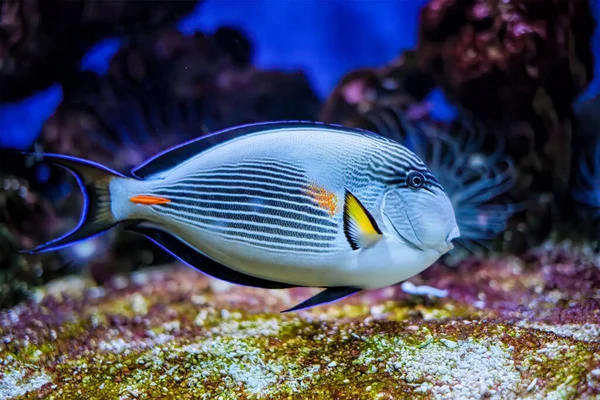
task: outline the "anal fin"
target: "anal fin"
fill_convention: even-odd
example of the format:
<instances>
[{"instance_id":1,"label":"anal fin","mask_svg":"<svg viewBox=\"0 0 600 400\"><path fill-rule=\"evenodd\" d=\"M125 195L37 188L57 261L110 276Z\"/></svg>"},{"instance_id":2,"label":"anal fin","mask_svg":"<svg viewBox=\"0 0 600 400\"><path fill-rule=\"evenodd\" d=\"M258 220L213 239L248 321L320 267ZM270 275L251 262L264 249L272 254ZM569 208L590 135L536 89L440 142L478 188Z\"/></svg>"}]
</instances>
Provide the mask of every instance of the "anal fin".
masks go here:
<instances>
[{"instance_id":1,"label":"anal fin","mask_svg":"<svg viewBox=\"0 0 600 400\"><path fill-rule=\"evenodd\" d=\"M315 306L336 301L353 294L363 289L351 287L330 287L306 300L299 304L289 309L282 311L282 313L304 309Z\"/></svg>"}]
</instances>

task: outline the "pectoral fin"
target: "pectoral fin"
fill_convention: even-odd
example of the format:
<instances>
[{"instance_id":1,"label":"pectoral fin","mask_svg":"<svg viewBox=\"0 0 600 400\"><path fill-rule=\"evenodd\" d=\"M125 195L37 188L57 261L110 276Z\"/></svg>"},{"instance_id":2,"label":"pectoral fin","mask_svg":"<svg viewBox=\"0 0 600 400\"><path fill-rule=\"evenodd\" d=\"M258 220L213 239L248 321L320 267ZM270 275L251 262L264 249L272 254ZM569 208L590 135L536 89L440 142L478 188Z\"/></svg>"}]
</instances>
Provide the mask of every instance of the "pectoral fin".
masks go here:
<instances>
[{"instance_id":1,"label":"pectoral fin","mask_svg":"<svg viewBox=\"0 0 600 400\"><path fill-rule=\"evenodd\" d=\"M346 189L344 208L344 233L352 249L356 250L367 247L375 243L382 237L382 233L373 217L357 198L350 192Z\"/></svg>"},{"instance_id":2,"label":"pectoral fin","mask_svg":"<svg viewBox=\"0 0 600 400\"><path fill-rule=\"evenodd\" d=\"M361 290L360 288L350 287L331 287L313 296L299 304L289 309L282 311L282 313L293 311L297 311L303 309L327 303L333 302L353 294Z\"/></svg>"}]
</instances>

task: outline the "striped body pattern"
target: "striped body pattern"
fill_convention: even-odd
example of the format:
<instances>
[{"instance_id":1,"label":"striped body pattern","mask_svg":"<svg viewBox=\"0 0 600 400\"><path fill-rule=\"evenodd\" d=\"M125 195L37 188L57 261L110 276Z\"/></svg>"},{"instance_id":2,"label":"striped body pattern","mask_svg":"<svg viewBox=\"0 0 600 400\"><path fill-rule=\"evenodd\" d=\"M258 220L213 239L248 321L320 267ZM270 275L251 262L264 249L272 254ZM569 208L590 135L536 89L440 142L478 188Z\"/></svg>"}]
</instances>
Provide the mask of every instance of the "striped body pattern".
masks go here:
<instances>
[{"instance_id":1,"label":"striped body pattern","mask_svg":"<svg viewBox=\"0 0 600 400\"><path fill-rule=\"evenodd\" d=\"M176 147L160 154L132 171L134 177L126 177L83 160L53 155L53 160L80 174L82 183L100 176L107 182L109 195L100 203L84 184L81 188L95 206L85 212L79 228L69 235L38 247L35 252L76 241L119 224L144 235L183 261L216 277L233 282L268 288L307 286L327 288L323 294L307 300L302 306L310 306L337 299L365 288L383 287L403 280L425 269L452 247L451 241L459 235L452 207L444 190L422 161L413 153L393 140L365 131L318 123L283 122L248 125L216 133ZM100 212L103 217L92 224L85 222Z\"/></svg>"},{"instance_id":2,"label":"striped body pattern","mask_svg":"<svg viewBox=\"0 0 600 400\"><path fill-rule=\"evenodd\" d=\"M253 160L234 164L226 164L220 167L202 171L161 187L153 193L171 199L172 203L156 206L156 213L168 216L184 224L189 224L208 233L219 235L224 239L278 252L318 253L335 251L334 243L338 229L338 223L318 199L319 194L312 187L305 171L292 165L277 160Z\"/></svg>"},{"instance_id":3,"label":"striped body pattern","mask_svg":"<svg viewBox=\"0 0 600 400\"><path fill-rule=\"evenodd\" d=\"M170 203L153 206L151 211L158 220L162 218L189 225L208 234L220 235L224 239L276 252L309 253L331 253L351 248L341 236L342 215L339 205L343 199L343 191L346 187L358 196L367 208L376 208L387 187L405 187L406 174L415 167L427 176L431 174L422 162L405 148L390 140L376 136L331 132L328 137L321 132L308 132L306 140L295 140L284 149L271 149L270 143L282 143L287 137L296 138L286 131L267 134L259 133L213 150L212 154L200 155L175 171L166 174L164 178L152 185L151 194L171 199ZM318 146L320 154L304 161L302 156ZM342 148L338 135L344 137L347 143ZM219 161L205 160L210 155ZM229 149L233 145L238 145L241 149ZM276 154L286 154L285 160ZM298 157L289 157L296 152Z\"/></svg>"},{"instance_id":4,"label":"striped body pattern","mask_svg":"<svg viewBox=\"0 0 600 400\"><path fill-rule=\"evenodd\" d=\"M134 216L149 220L174 232L189 245L234 267L267 278L274 274L279 278L293 276L295 282L312 285L306 274L329 274L343 276L344 268L358 269L358 261L348 256L355 254L344 233L343 203L345 190L351 191L382 226L381 205L384 194L391 189L407 190L406 177L410 171L420 171L433 189L442 189L422 161L407 149L393 141L379 136L340 129L323 129L300 127L264 131L243 136L212 148L161 174L140 183L139 189L128 183L127 196L146 194L169 199L169 203L146 206L130 205L124 198L122 210L115 209L120 203L115 201L113 210L119 219ZM356 283L365 276L359 274L349 281ZM364 274L372 273L372 269L365 269ZM118 215L120 210L130 214Z\"/></svg>"}]
</instances>

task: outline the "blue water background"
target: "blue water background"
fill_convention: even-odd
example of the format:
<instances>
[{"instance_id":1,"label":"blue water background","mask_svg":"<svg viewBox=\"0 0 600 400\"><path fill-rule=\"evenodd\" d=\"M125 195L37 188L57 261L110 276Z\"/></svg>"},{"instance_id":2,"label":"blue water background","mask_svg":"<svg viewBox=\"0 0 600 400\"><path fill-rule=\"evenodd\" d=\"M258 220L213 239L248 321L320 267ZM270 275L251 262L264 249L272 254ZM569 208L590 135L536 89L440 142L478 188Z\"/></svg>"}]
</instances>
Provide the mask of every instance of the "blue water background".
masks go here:
<instances>
[{"instance_id":1,"label":"blue water background","mask_svg":"<svg viewBox=\"0 0 600 400\"><path fill-rule=\"evenodd\" d=\"M402 51L415 46L419 11L427 0L361 0L297 0L293 1L273 0L232 1L228 0L207 0L188 16L182 19L178 26L183 33L190 34L198 30L211 32L224 25L234 26L243 30L251 39L255 48L255 64L263 69L301 70L305 71L314 89L323 100L327 96L342 76L355 68L380 66L390 61ZM61 85L54 85L47 89L19 102L0 106L0 146L22 148L29 146L39 134L45 120L51 115L62 100ZM81 67L102 74L106 73L109 59L119 50L121 43L117 38L110 38L95 45L82 60ZM431 94L430 100L434 105L434 118L446 120L455 116L454 109L446 102L442 93L436 91ZM585 100L600 92L600 61L595 66L595 80L579 100ZM596 51L596 57L600 59L600 29L596 29L593 46ZM600 1L591 1L596 19L600 18Z\"/></svg>"}]
</instances>

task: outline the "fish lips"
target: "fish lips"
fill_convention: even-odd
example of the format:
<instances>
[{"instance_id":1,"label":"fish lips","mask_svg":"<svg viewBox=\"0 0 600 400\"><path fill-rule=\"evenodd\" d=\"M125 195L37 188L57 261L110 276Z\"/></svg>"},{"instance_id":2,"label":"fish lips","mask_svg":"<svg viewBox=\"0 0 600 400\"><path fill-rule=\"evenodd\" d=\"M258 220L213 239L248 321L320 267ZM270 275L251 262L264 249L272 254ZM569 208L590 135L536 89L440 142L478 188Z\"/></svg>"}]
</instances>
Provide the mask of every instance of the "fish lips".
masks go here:
<instances>
[{"instance_id":1,"label":"fish lips","mask_svg":"<svg viewBox=\"0 0 600 400\"><path fill-rule=\"evenodd\" d=\"M460 237L460 231L458 226L455 226L450 232L447 236L445 240L448 245L453 247L452 240L456 239Z\"/></svg>"}]
</instances>

